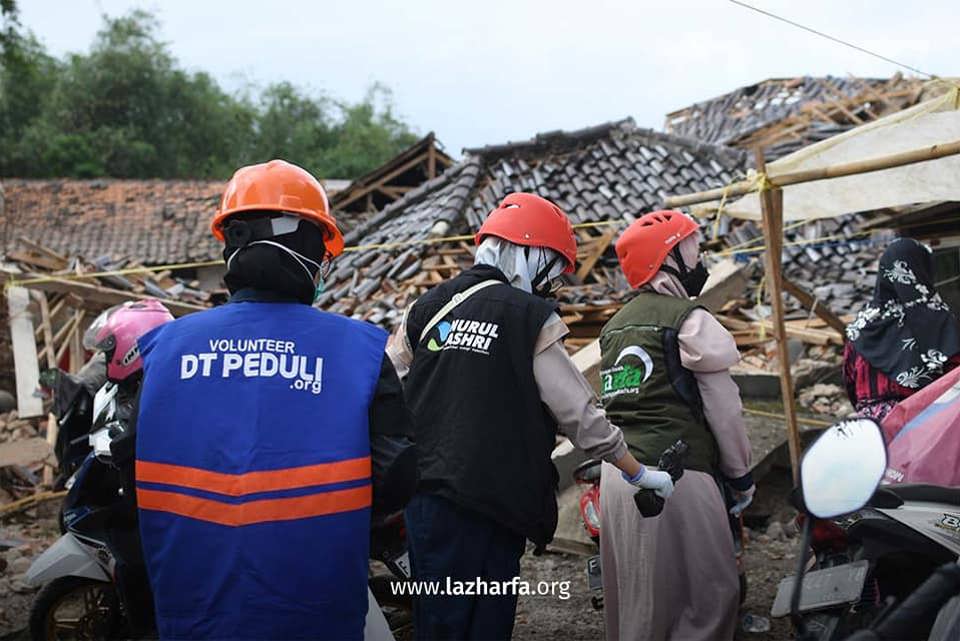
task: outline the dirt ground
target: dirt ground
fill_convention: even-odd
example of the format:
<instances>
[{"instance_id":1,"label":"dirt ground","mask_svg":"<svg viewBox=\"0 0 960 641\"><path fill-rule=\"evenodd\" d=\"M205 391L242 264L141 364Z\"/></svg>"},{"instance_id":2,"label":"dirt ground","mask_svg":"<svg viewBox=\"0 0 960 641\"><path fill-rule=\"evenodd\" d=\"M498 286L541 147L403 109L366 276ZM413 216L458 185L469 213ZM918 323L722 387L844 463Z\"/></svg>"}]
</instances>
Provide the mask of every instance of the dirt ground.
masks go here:
<instances>
[{"instance_id":1,"label":"dirt ground","mask_svg":"<svg viewBox=\"0 0 960 641\"><path fill-rule=\"evenodd\" d=\"M23 575L33 560L60 536L56 518L58 504L54 502L35 507L0 524L0 591L0 640L25 639L30 607L36 592L23 582Z\"/></svg>"},{"instance_id":2,"label":"dirt ground","mask_svg":"<svg viewBox=\"0 0 960 641\"><path fill-rule=\"evenodd\" d=\"M522 559L522 578L535 583L569 581L569 599L562 599L557 596L521 596L518 607L514 639L521 641L562 638L571 641L593 641L604 639L603 614L593 608L586 580L584 557L552 552L539 557L528 554ZM761 485L755 502L746 515L749 540L744 554L748 577L748 595L741 612L767 617L780 580L795 571L798 544L792 524L794 512L786 503L785 497L790 488L788 471L776 468L767 475ZM35 592L22 583L22 575L31 560L59 537L55 517L56 504L50 503L0 525L0 566L5 566L0 572L0 641L25 640L29 609ZM739 641L786 641L792 638L789 620L771 620L771 629L764 633L737 632Z\"/></svg>"}]
</instances>

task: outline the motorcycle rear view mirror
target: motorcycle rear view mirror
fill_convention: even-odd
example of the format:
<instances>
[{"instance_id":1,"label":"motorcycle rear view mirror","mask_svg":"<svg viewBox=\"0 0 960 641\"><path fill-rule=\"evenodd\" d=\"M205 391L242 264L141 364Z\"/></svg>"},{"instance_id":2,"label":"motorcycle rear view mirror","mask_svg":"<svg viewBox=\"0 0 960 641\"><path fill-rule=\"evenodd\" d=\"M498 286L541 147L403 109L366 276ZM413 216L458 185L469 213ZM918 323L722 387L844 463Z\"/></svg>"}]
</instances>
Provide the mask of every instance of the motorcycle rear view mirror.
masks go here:
<instances>
[{"instance_id":1,"label":"motorcycle rear view mirror","mask_svg":"<svg viewBox=\"0 0 960 641\"><path fill-rule=\"evenodd\" d=\"M800 639L807 635L805 621L800 616L804 576L813 518L829 519L856 511L869 502L882 478L887 465L886 449L880 427L873 419L858 418L844 420L828 428L805 452L800 465L800 485L803 505L809 516L804 521L801 546L790 602L790 611Z\"/></svg>"},{"instance_id":2,"label":"motorcycle rear view mirror","mask_svg":"<svg viewBox=\"0 0 960 641\"><path fill-rule=\"evenodd\" d=\"M829 519L858 510L869 501L881 480L887 465L886 449L879 425L872 419L858 418L843 421L830 427L812 444L802 458L800 469L800 476L803 499L807 511L815 517Z\"/></svg>"}]
</instances>

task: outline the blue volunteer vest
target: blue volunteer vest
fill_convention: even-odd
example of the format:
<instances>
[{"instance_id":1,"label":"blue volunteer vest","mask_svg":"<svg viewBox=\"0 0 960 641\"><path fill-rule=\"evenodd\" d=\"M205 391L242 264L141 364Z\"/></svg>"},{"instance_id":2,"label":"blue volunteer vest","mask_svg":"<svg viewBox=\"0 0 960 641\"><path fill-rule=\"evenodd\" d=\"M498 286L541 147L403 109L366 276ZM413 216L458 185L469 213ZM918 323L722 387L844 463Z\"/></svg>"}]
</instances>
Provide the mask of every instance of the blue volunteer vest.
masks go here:
<instances>
[{"instance_id":1,"label":"blue volunteer vest","mask_svg":"<svg viewBox=\"0 0 960 641\"><path fill-rule=\"evenodd\" d=\"M368 412L377 383L387 334L373 326L293 303L239 302L188 316L155 329L140 340L145 372L138 423L136 477L142 542L155 600L160 638L224 639L361 639L367 606L367 578L371 493Z\"/></svg>"}]
</instances>

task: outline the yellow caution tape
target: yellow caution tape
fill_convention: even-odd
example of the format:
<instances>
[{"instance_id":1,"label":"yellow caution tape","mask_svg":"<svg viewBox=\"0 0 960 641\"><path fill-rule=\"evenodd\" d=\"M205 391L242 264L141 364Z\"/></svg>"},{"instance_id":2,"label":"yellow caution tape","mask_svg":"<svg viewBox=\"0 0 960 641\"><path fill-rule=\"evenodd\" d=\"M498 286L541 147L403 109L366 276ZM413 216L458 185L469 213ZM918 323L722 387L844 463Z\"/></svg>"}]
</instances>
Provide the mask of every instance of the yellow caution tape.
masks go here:
<instances>
[{"instance_id":1,"label":"yellow caution tape","mask_svg":"<svg viewBox=\"0 0 960 641\"><path fill-rule=\"evenodd\" d=\"M835 240L848 240L852 238L871 235L872 231L861 231L846 235L835 235L823 236L812 239L808 239L788 242L783 244L784 247L795 246L801 246ZM738 254L760 253L766 250L766 245L744 249L730 249L719 252L714 252L710 255L717 256L724 256Z\"/></svg>"}]
</instances>

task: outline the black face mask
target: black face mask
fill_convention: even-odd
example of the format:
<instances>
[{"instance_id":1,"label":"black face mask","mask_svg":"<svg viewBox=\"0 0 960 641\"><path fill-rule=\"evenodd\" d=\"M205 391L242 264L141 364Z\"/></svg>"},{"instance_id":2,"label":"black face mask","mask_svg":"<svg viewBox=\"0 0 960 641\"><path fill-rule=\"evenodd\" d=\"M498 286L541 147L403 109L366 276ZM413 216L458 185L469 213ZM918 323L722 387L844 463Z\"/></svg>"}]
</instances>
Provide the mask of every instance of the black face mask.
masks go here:
<instances>
[{"instance_id":1,"label":"black face mask","mask_svg":"<svg viewBox=\"0 0 960 641\"><path fill-rule=\"evenodd\" d=\"M697 264L693 269L687 271L680 277L680 281L689 296L694 298L700 295L709 276L709 272L705 267L701 260Z\"/></svg>"},{"instance_id":2,"label":"black face mask","mask_svg":"<svg viewBox=\"0 0 960 641\"><path fill-rule=\"evenodd\" d=\"M668 265L662 265L660 269L677 277L687 294L692 298L699 296L709 276L709 272L705 267L702 261L698 261L697 265L691 269L687 267L679 251L678 246L674 246L670 253L680 267L680 271Z\"/></svg>"}]
</instances>

